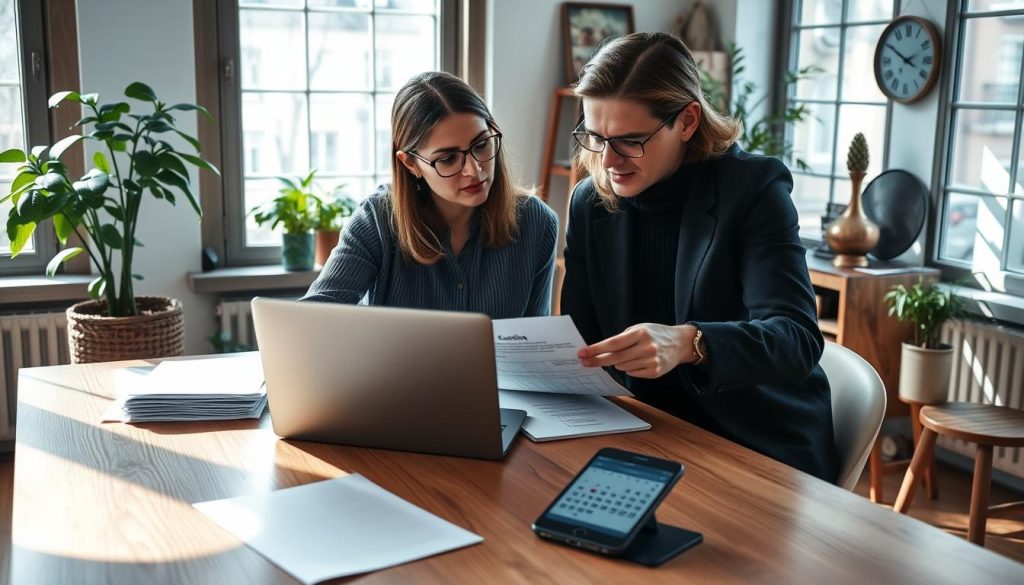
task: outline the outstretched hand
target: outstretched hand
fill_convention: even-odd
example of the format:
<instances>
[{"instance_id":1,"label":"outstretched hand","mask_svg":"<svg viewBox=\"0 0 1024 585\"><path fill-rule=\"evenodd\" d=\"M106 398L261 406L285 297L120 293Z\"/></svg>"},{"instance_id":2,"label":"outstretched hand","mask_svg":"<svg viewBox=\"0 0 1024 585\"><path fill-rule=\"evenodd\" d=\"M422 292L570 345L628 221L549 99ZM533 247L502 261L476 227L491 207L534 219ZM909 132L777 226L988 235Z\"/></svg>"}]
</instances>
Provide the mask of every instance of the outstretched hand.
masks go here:
<instances>
[{"instance_id":1,"label":"outstretched hand","mask_svg":"<svg viewBox=\"0 0 1024 585\"><path fill-rule=\"evenodd\" d=\"M627 328L624 332L581 349L578 354L582 364L587 367L613 367L633 377L653 379L662 376L681 364L691 363L697 360L693 347L693 339L696 334L696 328L692 325L681 325L673 326L651 323L642 323Z\"/></svg>"}]
</instances>

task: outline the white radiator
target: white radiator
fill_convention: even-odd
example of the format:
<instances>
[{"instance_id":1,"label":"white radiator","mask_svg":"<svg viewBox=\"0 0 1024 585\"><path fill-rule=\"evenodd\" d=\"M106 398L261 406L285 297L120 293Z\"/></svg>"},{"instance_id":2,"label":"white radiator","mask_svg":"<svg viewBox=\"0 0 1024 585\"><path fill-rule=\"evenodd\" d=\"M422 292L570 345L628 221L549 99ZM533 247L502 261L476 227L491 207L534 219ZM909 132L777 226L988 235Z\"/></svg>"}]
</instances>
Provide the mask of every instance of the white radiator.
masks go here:
<instances>
[{"instance_id":1,"label":"white radiator","mask_svg":"<svg viewBox=\"0 0 1024 585\"><path fill-rule=\"evenodd\" d=\"M0 440L14 440L16 415L15 408L17 401L17 376L19 368L50 365L69 364L70 360L67 344L66 317L62 311L52 313L20 314L0 315Z\"/></svg>"},{"instance_id":2,"label":"white radiator","mask_svg":"<svg viewBox=\"0 0 1024 585\"><path fill-rule=\"evenodd\" d=\"M1024 409L1024 331L997 325L966 321L945 324L942 333L943 341L953 346L955 353L948 395L950 401L982 403ZM1024 459L1019 448L996 447L993 454L993 466L1008 473L1024 478ZM940 436L938 442L939 446L974 459L975 445L963 441Z\"/></svg>"},{"instance_id":3,"label":"white radiator","mask_svg":"<svg viewBox=\"0 0 1024 585\"><path fill-rule=\"evenodd\" d=\"M250 299L225 299L220 302L217 308L221 332L221 340L236 346L244 346L256 348L256 338L252 319Z\"/></svg>"}]
</instances>

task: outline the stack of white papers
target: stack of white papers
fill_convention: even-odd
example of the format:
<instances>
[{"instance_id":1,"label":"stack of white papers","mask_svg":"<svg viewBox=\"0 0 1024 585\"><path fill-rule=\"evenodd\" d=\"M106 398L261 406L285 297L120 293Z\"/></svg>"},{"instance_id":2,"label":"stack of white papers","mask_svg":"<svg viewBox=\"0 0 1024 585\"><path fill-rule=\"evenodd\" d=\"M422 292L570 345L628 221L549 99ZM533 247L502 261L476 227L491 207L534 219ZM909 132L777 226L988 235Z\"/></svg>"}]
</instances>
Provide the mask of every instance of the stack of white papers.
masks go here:
<instances>
[{"instance_id":1,"label":"stack of white papers","mask_svg":"<svg viewBox=\"0 0 1024 585\"><path fill-rule=\"evenodd\" d=\"M483 538L448 522L394 495L361 476L356 474L332 480L318 482L268 493L194 504L195 508L266 558L305 584L382 569L482 542Z\"/></svg>"},{"instance_id":2,"label":"stack of white papers","mask_svg":"<svg viewBox=\"0 0 1024 585\"><path fill-rule=\"evenodd\" d=\"M525 410L528 414L521 431L534 442L646 430L651 428L650 424L635 416L603 397L587 395L538 393L499 390L499 401L502 408Z\"/></svg>"},{"instance_id":3,"label":"stack of white papers","mask_svg":"<svg viewBox=\"0 0 1024 585\"><path fill-rule=\"evenodd\" d=\"M137 422L223 420L261 417L267 403L262 366L257 351L219 358L165 361L152 368L126 368L116 372L117 398L104 414L104 421Z\"/></svg>"}]
</instances>

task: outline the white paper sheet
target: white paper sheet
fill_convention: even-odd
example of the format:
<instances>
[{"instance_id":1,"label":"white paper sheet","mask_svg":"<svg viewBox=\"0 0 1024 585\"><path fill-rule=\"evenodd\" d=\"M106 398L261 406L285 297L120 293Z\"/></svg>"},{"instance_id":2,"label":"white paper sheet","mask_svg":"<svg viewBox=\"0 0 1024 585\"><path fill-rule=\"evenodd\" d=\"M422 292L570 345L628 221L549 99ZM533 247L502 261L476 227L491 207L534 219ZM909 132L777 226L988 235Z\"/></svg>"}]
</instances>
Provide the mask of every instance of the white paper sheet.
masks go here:
<instances>
[{"instance_id":1,"label":"white paper sheet","mask_svg":"<svg viewBox=\"0 0 1024 585\"><path fill-rule=\"evenodd\" d=\"M392 494L358 474L267 493L193 504L195 508L269 560L305 584L382 569L482 542L483 538L448 522Z\"/></svg>"},{"instance_id":2,"label":"white paper sheet","mask_svg":"<svg viewBox=\"0 0 1024 585\"><path fill-rule=\"evenodd\" d=\"M523 409L529 414L521 429L531 441L539 442L561 439L638 431L650 429L651 425L601 396L556 394L500 390L498 395L501 408Z\"/></svg>"},{"instance_id":3,"label":"white paper sheet","mask_svg":"<svg viewBox=\"0 0 1024 585\"><path fill-rule=\"evenodd\" d=\"M559 316L493 320L498 385L499 389L535 392L613 396L633 396L630 392L619 384L603 369L583 367L576 352L587 345L569 316Z\"/></svg>"}]
</instances>

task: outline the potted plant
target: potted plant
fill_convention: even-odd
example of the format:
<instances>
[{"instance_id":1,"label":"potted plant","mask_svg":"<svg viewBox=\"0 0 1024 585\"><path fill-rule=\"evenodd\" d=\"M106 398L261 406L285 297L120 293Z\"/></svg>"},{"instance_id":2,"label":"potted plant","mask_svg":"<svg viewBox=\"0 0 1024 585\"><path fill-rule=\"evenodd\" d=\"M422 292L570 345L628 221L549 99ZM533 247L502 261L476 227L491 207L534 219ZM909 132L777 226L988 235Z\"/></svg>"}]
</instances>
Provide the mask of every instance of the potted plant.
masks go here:
<instances>
[{"instance_id":1,"label":"potted plant","mask_svg":"<svg viewBox=\"0 0 1024 585\"><path fill-rule=\"evenodd\" d=\"M250 210L258 226L269 222L274 230L280 225L284 227L282 251L283 268L288 271L305 271L312 270L314 261L314 239L313 230L317 226L316 211L321 200L312 192L313 179L317 170L313 169L307 176L296 181L287 177L276 177L284 185L279 191L280 195L266 203Z\"/></svg>"},{"instance_id":2,"label":"potted plant","mask_svg":"<svg viewBox=\"0 0 1024 585\"><path fill-rule=\"evenodd\" d=\"M75 124L86 129L86 133L70 135L51 146L36 146L28 153L14 148L0 153L0 162L21 164L7 194L0 201L13 203L6 222L12 258L18 255L41 222L50 219L62 246L73 232L82 244L61 250L49 263L45 273L52 277L64 261L87 252L98 275L87 288L92 299L75 305L67 310L70 352L73 363L135 358L147 358L184 354L184 325L181 302L172 298L135 296L134 281L143 279L134 269L133 258L135 247L141 245L136 235L140 206L149 197L175 205L177 195L184 195L198 216L202 216L200 207L191 189L187 164L220 174L214 166L198 156L200 143L176 127L174 113L198 111L210 116L204 107L186 103L169 105L159 100L150 86L136 81L126 87L124 96L149 105L151 113L133 113L130 102L99 103L99 95L65 91L52 95L48 105L54 109L64 102L80 104L86 115ZM92 156L93 167L78 180L71 179L61 157L68 148L80 140L94 141L103 147ZM166 137L180 136L196 150L196 155L180 152Z\"/></svg>"},{"instance_id":3,"label":"potted plant","mask_svg":"<svg viewBox=\"0 0 1024 585\"><path fill-rule=\"evenodd\" d=\"M326 262L332 250L337 246L345 218L350 217L356 207L355 201L346 196L338 195L328 201L318 197L315 202L316 231L315 264L322 267ZM333 193L339 193L343 186L339 186Z\"/></svg>"},{"instance_id":4,"label":"potted plant","mask_svg":"<svg viewBox=\"0 0 1024 585\"><path fill-rule=\"evenodd\" d=\"M962 317L964 313L962 299L950 291L944 291L933 284L927 286L920 277L918 282L908 288L902 284L894 286L883 298L889 307L889 314L902 322L911 324L913 332L912 343L902 343L899 393L901 400L912 403L927 404L946 401L953 357L953 347L941 342L939 336L943 324L948 320Z\"/></svg>"}]
</instances>

